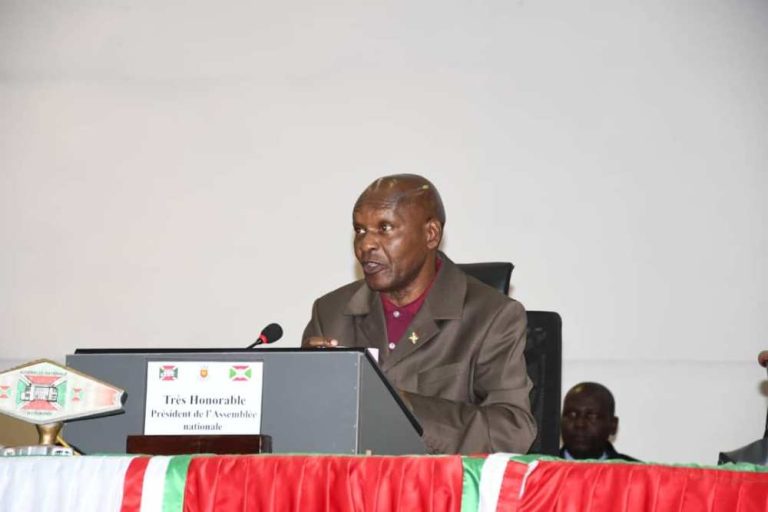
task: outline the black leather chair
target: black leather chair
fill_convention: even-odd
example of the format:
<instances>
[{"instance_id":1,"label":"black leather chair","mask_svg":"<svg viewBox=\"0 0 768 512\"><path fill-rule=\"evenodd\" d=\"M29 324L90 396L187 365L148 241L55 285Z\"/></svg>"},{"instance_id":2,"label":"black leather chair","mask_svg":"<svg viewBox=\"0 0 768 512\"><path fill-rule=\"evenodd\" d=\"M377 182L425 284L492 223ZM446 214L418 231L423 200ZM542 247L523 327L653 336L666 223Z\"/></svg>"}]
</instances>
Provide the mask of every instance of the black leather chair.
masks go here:
<instances>
[{"instance_id":1,"label":"black leather chair","mask_svg":"<svg viewBox=\"0 0 768 512\"><path fill-rule=\"evenodd\" d=\"M559 313L544 311L527 311L528 325L525 352L527 371L534 385L530 395L531 408L538 425L537 436L528 452L558 456L560 440L562 355L562 321Z\"/></svg>"},{"instance_id":2,"label":"black leather chair","mask_svg":"<svg viewBox=\"0 0 768 512\"><path fill-rule=\"evenodd\" d=\"M475 263L457 264L464 272L486 284L500 291L505 295L508 295L511 276L514 267L512 263L508 262L485 262L481 263Z\"/></svg>"},{"instance_id":3,"label":"black leather chair","mask_svg":"<svg viewBox=\"0 0 768 512\"><path fill-rule=\"evenodd\" d=\"M528 325L525 355L528 373L533 385L530 395L531 409L538 426L537 436L528 453L558 455L560 441L561 395L562 321L558 313L543 311L528 311ZM508 262L489 262L485 263L457 264L464 272L508 295L513 264Z\"/></svg>"}]
</instances>

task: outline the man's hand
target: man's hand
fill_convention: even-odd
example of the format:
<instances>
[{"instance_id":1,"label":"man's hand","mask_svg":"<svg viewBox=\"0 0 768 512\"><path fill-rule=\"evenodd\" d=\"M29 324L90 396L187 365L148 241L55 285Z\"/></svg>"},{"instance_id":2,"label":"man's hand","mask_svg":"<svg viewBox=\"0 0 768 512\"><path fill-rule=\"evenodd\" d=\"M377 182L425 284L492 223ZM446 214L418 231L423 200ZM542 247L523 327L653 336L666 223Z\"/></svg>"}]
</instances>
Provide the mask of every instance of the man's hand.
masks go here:
<instances>
[{"instance_id":1,"label":"man's hand","mask_svg":"<svg viewBox=\"0 0 768 512\"><path fill-rule=\"evenodd\" d=\"M333 338L319 337L311 337L303 341L302 346L304 348L332 348L340 346L340 344L337 340Z\"/></svg>"}]
</instances>

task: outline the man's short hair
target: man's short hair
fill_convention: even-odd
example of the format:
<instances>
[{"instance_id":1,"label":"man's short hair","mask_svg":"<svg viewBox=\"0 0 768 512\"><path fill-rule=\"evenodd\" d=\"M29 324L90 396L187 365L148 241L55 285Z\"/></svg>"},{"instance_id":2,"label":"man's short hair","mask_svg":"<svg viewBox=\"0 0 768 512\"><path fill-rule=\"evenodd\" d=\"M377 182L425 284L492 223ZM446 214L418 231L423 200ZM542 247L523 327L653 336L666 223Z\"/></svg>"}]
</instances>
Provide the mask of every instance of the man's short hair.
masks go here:
<instances>
[{"instance_id":1,"label":"man's short hair","mask_svg":"<svg viewBox=\"0 0 768 512\"><path fill-rule=\"evenodd\" d=\"M577 391L598 397L606 407L607 411L610 416L615 416L615 400L610 390L602 384L594 382L582 382L572 387L566 395L566 399L571 394Z\"/></svg>"},{"instance_id":2,"label":"man's short hair","mask_svg":"<svg viewBox=\"0 0 768 512\"><path fill-rule=\"evenodd\" d=\"M378 178L366 188L355 203L355 209L368 194L384 191L391 194L389 199L393 206L404 204L415 204L423 208L427 214L428 218L437 220L443 228L446 221L445 209L440 194L434 185L427 179L422 176L414 174L396 174Z\"/></svg>"}]
</instances>

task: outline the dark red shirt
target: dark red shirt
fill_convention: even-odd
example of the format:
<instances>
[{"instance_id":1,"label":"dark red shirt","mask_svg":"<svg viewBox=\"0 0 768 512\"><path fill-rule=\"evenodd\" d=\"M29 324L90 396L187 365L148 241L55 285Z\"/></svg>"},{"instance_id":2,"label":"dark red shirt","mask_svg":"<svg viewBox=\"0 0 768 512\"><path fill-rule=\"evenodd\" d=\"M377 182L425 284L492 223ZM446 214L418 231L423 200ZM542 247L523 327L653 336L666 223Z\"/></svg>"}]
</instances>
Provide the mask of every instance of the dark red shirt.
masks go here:
<instances>
[{"instance_id":1,"label":"dark red shirt","mask_svg":"<svg viewBox=\"0 0 768 512\"><path fill-rule=\"evenodd\" d=\"M410 303L403 306L398 306L386 298L384 294L380 294L381 301L383 305L388 341L392 350L406 331L411 322L422 306L442 264L441 260L437 257L436 262L436 271L435 276L430 284L419 297Z\"/></svg>"}]
</instances>

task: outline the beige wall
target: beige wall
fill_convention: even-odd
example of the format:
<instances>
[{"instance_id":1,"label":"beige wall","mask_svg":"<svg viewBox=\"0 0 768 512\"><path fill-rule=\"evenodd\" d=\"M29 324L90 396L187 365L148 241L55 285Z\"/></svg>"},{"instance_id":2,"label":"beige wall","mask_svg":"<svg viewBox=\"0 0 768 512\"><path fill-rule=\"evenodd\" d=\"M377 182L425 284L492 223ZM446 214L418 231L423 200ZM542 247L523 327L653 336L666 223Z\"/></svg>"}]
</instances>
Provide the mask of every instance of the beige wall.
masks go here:
<instances>
[{"instance_id":1,"label":"beige wall","mask_svg":"<svg viewBox=\"0 0 768 512\"><path fill-rule=\"evenodd\" d=\"M287 334L279 346L297 346L314 297L354 278L349 208L360 189L380 173L402 170L426 173L441 188L448 210L446 250L456 261L512 260L515 294L530 309L556 309L564 319L565 386L584 376L616 384L622 409L643 409L643 415L623 414L622 445L642 459L713 462L713 446L751 441L761 430L766 400L759 387L765 376L753 360L768 341L768 200L768 4L760 0L678 2L666 0L525 1L253 2L74 0L64 3L4 0L0 12L0 359L59 358L79 347L246 346L268 322L281 322ZM720 364L724 372L704 409L684 378L710 379L696 368ZM613 367L631 368L620 382L614 380ZM640 400L648 389L663 390L652 402ZM674 430L658 418L675 418Z\"/></svg>"}]
</instances>

